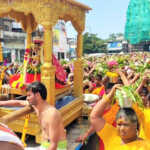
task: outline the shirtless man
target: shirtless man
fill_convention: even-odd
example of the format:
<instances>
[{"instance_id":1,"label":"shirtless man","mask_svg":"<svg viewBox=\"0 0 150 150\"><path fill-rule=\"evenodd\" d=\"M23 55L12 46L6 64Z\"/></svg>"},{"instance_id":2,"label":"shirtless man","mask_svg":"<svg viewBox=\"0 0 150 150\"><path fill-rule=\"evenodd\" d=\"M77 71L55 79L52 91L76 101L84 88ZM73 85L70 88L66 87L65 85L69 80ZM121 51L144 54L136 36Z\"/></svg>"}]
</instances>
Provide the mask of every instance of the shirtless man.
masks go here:
<instances>
[{"instance_id":1,"label":"shirtless man","mask_svg":"<svg viewBox=\"0 0 150 150\"><path fill-rule=\"evenodd\" d=\"M0 106L25 106L30 104L32 106L36 113L40 123L42 132L42 138L43 142L41 145L42 148L48 150L66 150L67 148L66 135L63 124L60 112L54 107L48 104L46 100L47 95L47 91L45 86L42 83L38 82L32 82L27 88L27 101L15 100L6 101L4 102L0 102Z\"/></svg>"}]
</instances>

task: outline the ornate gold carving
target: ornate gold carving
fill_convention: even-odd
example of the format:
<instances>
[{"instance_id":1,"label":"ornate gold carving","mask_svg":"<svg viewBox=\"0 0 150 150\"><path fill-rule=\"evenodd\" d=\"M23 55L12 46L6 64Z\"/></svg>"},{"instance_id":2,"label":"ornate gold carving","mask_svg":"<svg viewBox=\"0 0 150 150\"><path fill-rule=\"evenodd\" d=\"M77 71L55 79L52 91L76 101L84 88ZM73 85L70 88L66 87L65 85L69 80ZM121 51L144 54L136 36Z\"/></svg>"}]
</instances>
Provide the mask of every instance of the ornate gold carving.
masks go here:
<instances>
[{"instance_id":1,"label":"ornate gold carving","mask_svg":"<svg viewBox=\"0 0 150 150\"><path fill-rule=\"evenodd\" d=\"M28 14L33 14L35 20L32 20L32 23L35 24L35 22L39 24L47 24L47 22L53 26L55 25L58 20L58 19L62 19L66 21L71 21L73 25L78 32L82 32L84 30L85 22L85 14L87 10L87 8L83 9L81 6L81 9L78 5L74 5L70 2L65 1L67 0L61 1L63 0L25 0L15 0L8 4L8 1L2 0L0 0L0 16L8 15L10 12L11 11L13 10L13 14L15 11L15 14L11 16L13 17L20 22L22 22L23 26L27 26L27 25L25 16L28 16ZM22 21L24 20L25 22Z\"/></svg>"},{"instance_id":2,"label":"ornate gold carving","mask_svg":"<svg viewBox=\"0 0 150 150\"><path fill-rule=\"evenodd\" d=\"M6 16L10 15L9 16L15 19L17 20L15 21L21 22L23 28L28 34L28 47L30 44L31 39L29 36L30 33L36 29L37 24L39 24L43 25L45 30L44 37L44 63L42 71L42 80L51 91L55 86L54 85L55 71L52 66L52 28L60 18L66 21L71 21L78 33L78 41L77 54L78 58L82 57L82 33L84 29L85 25L85 14L88 9L82 5L76 2L72 2L69 0L8 0L0 0L0 17ZM76 93L81 94L81 89L82 87L80 86L82 82L82 65L80 59L75 63L75 87ZM54 97L53 95L49 93L49 94L53 101Z\"/></svg>"},{"instance_id":3,"label":"ornate gold carving","mask_svg":"<svg viewBox=\"0 0 150 150\"><path fill-rule=\"evenodd\" d=\"M44 63L42 67L42 81L46 86L47 90L48 88L47 95L47 99L48 103L50 103L52 105L56 104L55 103L55 70L56 70L54 66L53 66L49 63Z\"/></svg>"},{"instance_id":4,"label":"ornate gold carving","mask_svg":"<svg viewBox=\"0 0 150 150\"><path fill-rule=\"evenodd\" d=\"M1 41L0 44L0 62L3 62L3 51ZM1 72L1 74L2 74L2 73Z\"/></svg>"},{"instance_id":5,"label":"ornate gold carving","mask_svg":"<svg viewBox=\"0 0 150 150\"><path fill-rule=\"evenodd\" d=\"M80 58L82 57L83 46L83 42L82 33L79 32L77 38L77 48L76 53L77 51L77 57Z\"/></svg>"},{"instance_id":6,"label":"ornate gold carving","mask_svg":"<svg viewBox=\"0 0 150 150\"><path fill-rule=\"evenodd\" d=\"M76 2L71 0L0 0L0 17L9 16L15 19L22 24L23 29L28 32L28 45L30 45L30 33L36 29L37 24L43 25L45 30L44 41L44 54L45 58L41 73L42 81L46 86L48 90L47 97L47 102L53 105L55 104L55 68L52 64L52 26L54 26L58 20L58 19L62 19L66 21L71 21L73 25L79 34L78 41L79 39L78 45L77 54L79 58L75 62L74 77L74 90L75 96L80 96L80 97L66 106L61 109L62 111L64 124L66 125L76 118L81 115L81 111L83 102L82 97L81 98L83 88L82 85L83 78L82 59L80 59L82 52L81 48L83 44L79 41L82 40L81 34L84 30L85 24L85 14L88 8L83 6ZM39 126L37 122L37 118L34 115L29 123L29 127L28 134L36 135L36 138L39 137ZM16 131L22 132L22 119L19 118L16 122L10 126ZM2 116L7 112L2 110L0 114ZM68 117L68 113L64 112L70 112ZM9 112L10 114L10 109Z\"/></svg>"},{"instance_id":7,"label":"ornate gold carving","mask_svg":"<svg viewBox=\"0 0 150 150\"><path fill-rule=\"evenodd\" d=\"M52 30L52 26L47 24L48 25L44 25L45 32L44 33L44 62L46 62L52 64L52 34L53 36Z\"/></svg>"},{"instance_id":8,"label":"ornate gold carving","mask_svg":"<svg viewBox=\"0 0 150 150\"><path fill-rule=\"evenodd\" d=\"M63 3L61 6L62 12L60 16L60 18L66 21L71 21L72 23L72 24L76 30L76 31L81 32L85 31L84 30L85 24L85 10L82 9L76 6L72 5L68 4L70 3L64 2Z\"/></svg>"},{"instance_id":9,"label":"ornate gold carving","mask_svg":"<svg viewBox=\"0 0 150 150\"><path fill-rule=\"evenodd\" d=\"M83 59L79 58L81 59L77 59L74 63L74 92L75 96L81 96L83 92L83 83L82 85L83 81Z\"/></svg>"},{"instance_id":10,"label":"ornate gold carving","mask_svg":"<svg viewBox=\"0 0 150 150\"><path fill-rule=\"evenodd\" d=\"M26 48L31 48L32 38L32 34L29 32L27 32L27 44Z\"/></svg>"},{"instance_id":11,"label":"ornate gold carving","mask_svg":"<svg viewBox=\"0 0 150 150\"><path fill-rule=\"evenodd\" d=\"M56 70L54 66L53 66L49 63L44 63L42 66L42 76L44 80L54 80L55 78L56 77L52 75L55 74L55 70Z\"/></svg>"}]
</instances>

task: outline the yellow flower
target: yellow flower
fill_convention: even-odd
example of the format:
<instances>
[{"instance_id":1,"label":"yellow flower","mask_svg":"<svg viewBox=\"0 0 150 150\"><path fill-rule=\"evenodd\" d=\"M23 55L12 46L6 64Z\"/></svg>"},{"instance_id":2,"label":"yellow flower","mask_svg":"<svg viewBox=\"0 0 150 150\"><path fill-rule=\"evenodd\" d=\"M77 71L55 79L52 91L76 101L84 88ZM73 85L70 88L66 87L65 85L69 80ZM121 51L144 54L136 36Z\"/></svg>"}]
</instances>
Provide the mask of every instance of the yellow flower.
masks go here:
<instances>
[{"instance_id":1,"label":"yellow flower","mask_svg":"<svg viewBox=\"0 0 150 150\"><path fill-rule=\"evenodd\" d=\"M114 72L106 72L106 75L109 77L113 78L114 77L118 77L118 74Z\"/></svg>"}]
</instances>

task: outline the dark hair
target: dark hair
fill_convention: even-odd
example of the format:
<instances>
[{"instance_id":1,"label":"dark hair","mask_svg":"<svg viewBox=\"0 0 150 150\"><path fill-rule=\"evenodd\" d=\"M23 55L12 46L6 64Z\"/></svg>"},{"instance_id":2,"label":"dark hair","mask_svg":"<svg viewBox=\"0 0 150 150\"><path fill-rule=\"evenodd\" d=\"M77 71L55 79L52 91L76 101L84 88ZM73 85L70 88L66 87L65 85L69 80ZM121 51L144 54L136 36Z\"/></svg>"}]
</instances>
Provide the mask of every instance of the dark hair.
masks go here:
<instances>
[{"instance_id":1,"label":"dark hair","mask_svg":"<svg viewBox=\"0 0 150 150\"><path fill-rule=\"evenodd\" d=\"M94 77L94 75L92 74L90 74L88 78L89 78L90 82Z\"/></svg>"},{"instance_id":2,"label":"dark hair","mask_svg":"<svg viewBox=\"0 0 150 150\"><path fill-rule=\"evenodd\" d=\"M121 80L120 75L118 79L118 84L123 84L122 79Z\"/></svg>"},{"instance_id":3,"label":"dark hair","mask_svg":"<svg viewBox=\"0 0 150 150\"><path fill-rule=\"evenodd\" d=\"M150 101L150 92L147 96L147 100Z\"/></svg>"},{"instance_id":4,"label":"dark hair","mask_svg":"<svg viewBox=\"0 0 150 150\"><path fill-rule=\"evenodd\" d=\"M116 84L112 83L109 82L108 84L107 82L106 89L112 89L112 87Z\"/></svg>"},{"instance_id":5,"label":"dark hair","mask_svg":"<svg viewBox=\"0 0 150 150\"><path fill-rule=\"evenodd\" d=\"M137 116L135 112L132 108L128 108L127 107L123 108L120 108L120 109L117 114L116 116L116 120L118 120L121 116L122 115L126 116L132 123L136 123L137 125L137 130L139 130L139 122Z\"/></svg>"},{"instance_id":6,"label":"dark hair","mask_svg":"<svg viewBox=\"0 0 150 150\"><path fill-rule=\"evenodd\" d=\"M69 66L68 65L65 69L68 75L71 71Z\"/></svg>"},{"instance_id":7,"label":"dark hair","mask_svg":"<svg viewBox=\"0 0 150 150\"><path fill-rule=\"evenodd\" d=\"M83 88L83 90L89 89L89 85L85 85Z\"/></svg>"},{"instance_id":8,"label":"dark hair","mask_svg":"<svg viewBox=\"0 0 150 150\"><path fill-rule=\"evenodd\" d=\"M145 87L143 87L142 91L139 93L144 94L145 97L148 93L149 93L147 88Z\"/></svg>"},{"instance_id":9,"label":"dark hair","mask_svg":"<svg viewBox=\"0 0 150 150\"><path fill-rule=\"evenodd\" d=\"M40 93L41 96L43 100L46 100L47 96L47 90L45 86L45 85L40 82L36 81L37 82L34 82L28 85L28 88L27 86L26 91L31 91L35 94L36 93Z\"/></svg>"},{"instance_id":10,"label":"dark hair","mask_svg":"<svg viewBox=\"0 0 150 150\"><path fill-rule=\"evenodd\" d=\"M102 80L102 75L101 74L97 74L97 75L96 79L100 81Z\"/></svg>"}]
</instances>

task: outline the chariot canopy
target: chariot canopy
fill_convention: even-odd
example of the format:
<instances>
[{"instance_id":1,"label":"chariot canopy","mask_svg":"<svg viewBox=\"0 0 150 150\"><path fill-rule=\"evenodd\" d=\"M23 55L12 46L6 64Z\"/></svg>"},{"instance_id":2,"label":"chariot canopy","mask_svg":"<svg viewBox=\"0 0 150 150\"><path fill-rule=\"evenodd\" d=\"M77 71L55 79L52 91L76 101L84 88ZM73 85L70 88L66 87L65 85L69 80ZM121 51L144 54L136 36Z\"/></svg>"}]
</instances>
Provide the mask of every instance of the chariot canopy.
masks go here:
<instances>
[{"instance_id":1,"label":"chariot canopy","mask_svg":"<svg viewBox=\"0 0 150 150\"><path fill-rule=\"evenodd\" d=\"M73 90L73 95L76 99L63 108L59 109L63 117L63 121L65 126L72 122L73 120L77 118L82 114L83 98L83 67L82 50L83 44L82 34L84 30L85 26L85 20L86 14L91 8L74 0L0 0L0 17L10 17L14 19L21 24L23 29L27 34L27 42L26 49L30 48L32 44L32 32L36 30L36 29L39 24L43 26L44 32L43 38L44 60L41 69L41 81L46 85L47 91L47 102L51 104L51 105L55 105L56 100L55 99L56 95L58 95L71 88L69 86L62 89L55 89L55 77L56 69L53 65L52 61L52 57L53 43L52 45L53 37L53 27L59 20L70 21L77 32L77 46L76 51L77 57L74 63L74 83L72 88ZM27 133L36 136L36 141L39 142L41 133L36 116L33 113L29 122L28 129ZM24 118L20 118L20 119L13 123L8 124L13 130L18 132L22 132L23 121L21 120ZM4 109L0 109L0 116L12 112L12 110ZM20 95L23 95L22 91L18 92L18 89L10 89L11 94L14 93L14 94L21 93Z\"/></svg>"},{"instance_id":2,"label":"chariot canopy","mask_svg":"<svg viewBox=\"0 0 150 150\"><path fill-rule=\"evenodd\" d=\"M78 32L78 30L82 31L84 30L85 18L85 13L92 9L87 6L75 1L76 0L0 0L1 5L0 6L0 17L10 16L10 17L14 18L17 22L21 22L22 26L24 30L29 32L29 26L30 28L30 32L34 31L36 28L37 24L46 25L50 25L54 26L60 18L61 19L65 21L71 21L73 25Z\"/></svg>"},{"instance_id":3,"label":"chariot canopy","mask_svg":"<svg viewBox=\"0 0 150 150\"><path fill-rule=\"evenodd\" d=\"M38 24L42 25L44 29L44 63L42 67L42 81L46 86L48 90L49 88L48 95L49 99L51 99L51 103L55 104L54 103L54 97L55 93L54 89L55 68L52 64L52 29L53 27L60 19L66 21L70 21L77 32L78 33L77 42L77 46L76 50L77 56L77 66L79 62L79 66L80 66L81 62L82 50L82 34L84 30L85 26L85 15L91 8L74 0L0 0L0 17L8 17L8 16L15 19L16 21L21 23L23 29L27 34L27 48L31 47L32 39L31 35L33 31L35 31ZM80 79L75 79L77 82L74 87L76 90L76 95L80 95L82 86L78 87L80 85L81 81L78 80ZM78 68L77 72L79 73L81 67L77 67Z\"/></svg>"}]
</instances>

